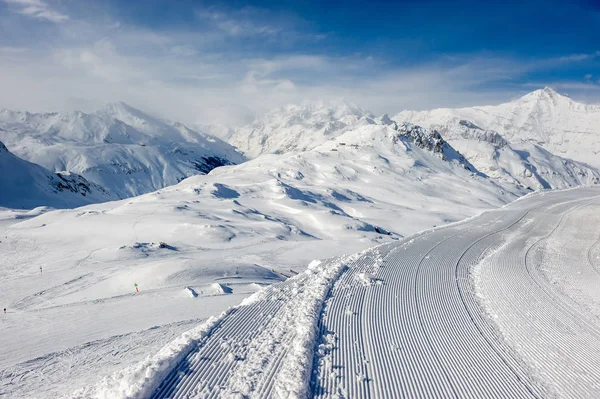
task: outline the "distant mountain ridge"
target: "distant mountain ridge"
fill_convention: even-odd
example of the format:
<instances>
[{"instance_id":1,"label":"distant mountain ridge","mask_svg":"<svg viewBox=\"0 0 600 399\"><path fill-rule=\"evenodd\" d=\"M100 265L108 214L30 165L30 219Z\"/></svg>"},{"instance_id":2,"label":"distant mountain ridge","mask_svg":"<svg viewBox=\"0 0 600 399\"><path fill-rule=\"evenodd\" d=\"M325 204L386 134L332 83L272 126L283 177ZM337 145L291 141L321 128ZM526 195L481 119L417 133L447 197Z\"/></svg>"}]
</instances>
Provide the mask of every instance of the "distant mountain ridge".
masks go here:
<instances>
[{"instance_id":1,"label":"distant mountain ridge","mask_svg":"<svg viewBox=\"0 0 600 399\"><path fill-rule=\"evenodd\" d=\"M415 111L404 111L391 118L387 115L376 117L359 107L343 102L313 102L300 105L291 105L275 109L251 124L234 130L229 130L228 140L251 158L270 153L277 154L310 150L364 126L411 126L409 135L419 132L413 139L418 140L426 139L445 143L457 154L454 159L462 158L467 169L483 174L500 182L531 189L550 188L560 188L582 185L597 184L600 180L600 172L597 167L588 165L577 158L571 159L563 155L557 155L540 143L538 139L527 140L527 131L520 132L522 139L516 140L514 134L509 138L496 130L487 128L476 120L469 119L462 115L455 115L453 110ZM538 99L538 103L561 103L562 97L550 89L544 89L528 94L523 101L535 109L547 107L540 105L530 105L532 99ZM466 114L488 115L487 107L476 107L476 111L467 108ZM438 111L444 116L449 115L443 123L437 123Z\"/></svg>"},{"instance_id":2,"label":"distant mountain ridge","mask_svg":"<svg viewBox=\"0 0 600 399\"><path fill-rule=\"evenodd\" d=\"M0 111L0 138L13 153L31 162L36 163L52 171L69 171L80 174L122 198L150 192L176 183L189 176L207 173L215 167L243 162L245 158L230 145L215 137L190 129L179 123L165 121L146 114L124 103L115 103L89 114L77 111L38 114L5 110Z\"/></svg>"},{"instance_id":3,"label":"distant mountain ridge","mask_svg":"<svg viewBox=\"0 0 600 399\"><path fill-rule=\"evenodd\" d=\"M301 105L287 105L270 111L261 118L250 124L231 131L226 137L227 141L236 147L250 158L254 158L262 154L309 150L342 133L357 127L375 123L373 115L357 106L344 102L332 102L316 101L305 103Z\"/></svg>"},{"instance_id":4,"label":"distant mountain ridge","mask_svg":"<svg viewBox=\"0 0 600 399\"><path fill-rule=\"evenodd\" d=\"M444 108L427 111L403 111L391 118L400 122L407 121L421 126L451 129L462 121L466 121L486 130L496 132L513 145L521 143L530 143L540 146L556 155L600 167L600 105L579 103L566 96L558 93L548 86L525 95L513 101L494 106L481 106L454 109Z\"/></svg>"},{"instance_id":5,"label":"distant mountain ridge","mask_svg":"<svg viewBox=\"0 0 600 399\"><path fill-rule=\"evenodd\" d=\"M48 206L58 208L71 208L94 203L119 199L114 195L110 194L101 187L88 181L81 176L71 173L54 173L42 167L19 158L10 152L2 142L0 142L0 191L0 207L23 209L34 208L40 206Z\"/></svg>"},{"instance_id":6,"label":"distant mountain ridge","mask_svg":"<svg viewBox=\"0 0 600 399\"><path fill-rule=\"evenodd\" d=\"M244 163L247 157L251 159L273 154L352 150L362 147L371 148L376 140L383 140L390 145L402 144L409 153L417 147L451 164L458 165L476 176L493 179L505 188L508 183L518 189L560 188L600 183L600 172L594 163L600 150L600 135L595 122L600 114L600 107L577 103L548 88L538 90L509 103L493 106L425 111L403 111L391 118L387 115L377 117L355 105L340 101L320 101L279 107L250 124L236 129L213 125L230 143L180 124L154 117L124 103L112 103L92 113L62 112L40 114L0 110L0 138L15 155L54 172L68 171L104 188L111 198L124 198L151 192L177 183L190 176L207 173L220 166ZM378 146L377 151L384 152L383 147ZM574 155L571 160L565 153Z\"/></svg>"}]
</instances>

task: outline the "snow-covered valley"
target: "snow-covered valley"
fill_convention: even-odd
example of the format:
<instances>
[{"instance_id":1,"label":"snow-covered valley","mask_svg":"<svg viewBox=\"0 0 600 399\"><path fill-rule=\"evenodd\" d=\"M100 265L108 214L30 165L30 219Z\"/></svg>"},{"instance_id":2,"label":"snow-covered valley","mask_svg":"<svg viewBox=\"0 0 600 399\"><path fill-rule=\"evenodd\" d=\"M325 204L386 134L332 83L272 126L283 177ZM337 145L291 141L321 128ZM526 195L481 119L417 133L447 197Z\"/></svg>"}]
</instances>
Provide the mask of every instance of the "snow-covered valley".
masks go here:
<instances>
[{"instance_id":1,"label":"snow-covered valley","mask_svg":"<svg viewBox=\"0 0 600 399\"><path fill-rule=\"evenodd\" d=\"M410 246L415 233L459 221L504 206L535 190L594 185L600 181L600 172L590 158L600 131L585 131L590 142L585 151L556 151L553 127L545 141L520 139L481 120L462 118L444 121L405 111L393 118L376 116L351 105L314 103L279 108L248 126L227 130L226 141L154 118L123 104L114 104L92 114L32 114L3 111L0 118L0 140L7 142L0 162L0 306L8 308L0 322L0 396L15 398L58 397L88 386L77 397L147 397L192 346L202 346L210 331L203 322L251 296L288 310L308 300L316 313L289 330L313 328L326 321L318 317L332 285L343 291L350 276L359 286L392 289L368 262L347 278L333 261L310 263L315 259L339 258L346 265L353 254L380 245L386 248ZM233 378L222 392L199 383L195 392L198 397L244 395L252 397L305 396L302 379L284 389L286 375L312 372L312 365L286 360L287 346L295 337L276 329L292 321L290 312L280 314L262 336L262 344L244 355L231 349L219 367L247 374L199 374L219 381L229 375ZM371 376L328 376L329 369L313 369L324 389L314 395L362 397L386 393ZM62 170L80 174L104 196L76 196L41 186ZM152 356L175 337L184 344L155 370L157 374L124 374L119 371ZM531 201L550 208L580 195L591 199L598 190L568 191L547 203L544 194L534 194ZM266 349L276 342L285 350L265 375L257 373ZM498 226L513 221L522 209L518 201L508 208L517 210L504 220L502 211L496 212ZM477 239L492 223L456 232ZM577 289L557 270L554 274L569 297ZM510 320L498 329L510 337ZM34 181L35 187L16 184L24 180ZM517 362L538 362L533 355ZM373 374L382 379L386 372L376 369ZM247 383L239 375L256 375ZM8 169L26 176L15 179ZM435 397L435 389L424 396Z\"/></svg>"}]
</instances>

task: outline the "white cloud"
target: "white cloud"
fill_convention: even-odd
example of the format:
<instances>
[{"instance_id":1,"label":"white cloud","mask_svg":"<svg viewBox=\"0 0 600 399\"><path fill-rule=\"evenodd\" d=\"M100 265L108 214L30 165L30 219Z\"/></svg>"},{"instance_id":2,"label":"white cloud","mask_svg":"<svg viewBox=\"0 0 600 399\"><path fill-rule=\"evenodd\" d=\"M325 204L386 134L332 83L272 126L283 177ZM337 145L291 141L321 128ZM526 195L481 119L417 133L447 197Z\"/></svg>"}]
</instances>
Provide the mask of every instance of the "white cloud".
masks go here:
<instances>
[{"instance_id":1,"label":"white cloud","mask_svg":"<svg viewBox=\"0 0 600 399\"><path fill-rule=\"evenodd\" d=\"M591 91L595 91L600 93L600 86L595 84L592 82L585 82L585 83L574 81L545 81L541 82L528 82L523 84L522 87L533 88L538 88L547 86L557 90L568 90Z\"/></svg>"},{"instance_id":2,"label":"white cloud","mask_svg":"<svg viewBox=\"0 0 600 399\"><path fill-rule=\"evenodd\" d=\"M170 51L172 55L187 57L195 55L198 52L193 48L188 46L182 45L177 45L173 47L172 47Z\"/></svg>"},{"instance_id":3,"label":"white cloud","mask_svg":"<svg viewBox=\"0 0 600 399\"><path fill-rule=\"evenodd\" d=\"M600 57L600 51L596 51L596 52L589 53L573 54L557 58L556 60L560 62L567 63L574 63L583 61L597 59L595 58Z\"/></svg>"},{"instance_id":4,"label":"white cloud","mask_svg":"<svg viewBox=\"0 0 600 399\"><path fill-rule=\"evenodd\" d=\"M285 103L296 103L308 99L345 99L356 103L376 113L395 113L404 108L426 108L435 106L476 104L482 101L498 101L511 95L495 90L489 93L473 90L473 86L492 79L503 72L498 61L489 62L465 60L462 64L452 68L442 65L432 65L383 71L375 70L364 76L353 75L370 61L341 57L323 57L312 55L294 55L255 59L236 57L202 56L198 54L187 57L170 57L172 46L165 49L165 53L152 56L119 52L118 41L104 38L87 47L58 49L49 54L30 52L17 54L21 61L11 63L0 61L0 77L6 85L0 95L0 107L48 111L62 109L92 108L106 102L122 100L131 104L166 117L187 123L236 122L246 120L248 114L261 113ZM233 114L224 114L223 109L231 110ZM152 53L146 49L140 53Z\"/></svg>"},{"instance_id":5,"label":"white cloud","mask_svg":"<svg viewBox=\"0 0 600 399\"><path fill-rule=\"evenodd\" d=\"M212 23L214 27L231 36L272 36L281 33L282 29L274 26L265 22L261 22L256 20L257 9L251 8L247 8L237 11L231 10L224 11L212 9L206 9L197 11L196 15L203 21Z\"/></svg>"},{"instance_id":6,"label":"white cloud","mask_svg":"<svg viewBox=\"0 0 600 399\"><path fill-rule=\"evenodd\" d=\"M17 45L0 48L0 81L4 82L0 95L0 107L44 111L67 109L90 110L106 102L123 101L165 117L186 123L247 122L249 115L259 114L285 103L296 103L308 99L346 99L376 113L395 113L405 108L421 109L445 106L464 106L505 101L523 92L528 86L495 83L516 81L532 71L553 68L564 62L558 58L525 63L510 59L468 55L447 56L434 62L392 67L380 56L374 57L370 54L332 55L278 51L248 51L245 44L255 45L295 34L294 29L286 31L255 9L225 12L212 10L201 17L211 27L201 33L186 30L158 32L121 22L94 10L94 16L86 19L69 8L70 22L42 30L54 34L48 42L45 36L36 37L29 47L16 40ZM38 0L10 0L13 8L42 7L46 4ZM234 20L243 30L237 32L214 25ZM22 37L28 26L19 21L13 25L15 37ZM585 93L595 93L586 85ZM307 37L314 33L301 31ZM269 25L273 30L260 30Z\"/></svg>"},{"instance_id":7,"label":"white cloud","mask_svg":"<svg viewBox=\"0 0 600 399\"><path fill-rule=\"evenodd\" d=\"M66 21L70 18L66 15L50 8L50 7L47 3L41 0L4 0L4 2L10 5L12 10L20 14L36 19L45 20L56 23L61 23Z\"/></svg>"},{"instance_id":8,"label":"white cloud","mask_svg":"<svg viewBox=\"0 0 600 399\"><path fill-rule=\"evenodd\" d=\"M559 60L565 62L574 62L586 60L594 56L595 55L587 54L573 54L568 56L560 57Z\"/></svg>"}]
</instances>

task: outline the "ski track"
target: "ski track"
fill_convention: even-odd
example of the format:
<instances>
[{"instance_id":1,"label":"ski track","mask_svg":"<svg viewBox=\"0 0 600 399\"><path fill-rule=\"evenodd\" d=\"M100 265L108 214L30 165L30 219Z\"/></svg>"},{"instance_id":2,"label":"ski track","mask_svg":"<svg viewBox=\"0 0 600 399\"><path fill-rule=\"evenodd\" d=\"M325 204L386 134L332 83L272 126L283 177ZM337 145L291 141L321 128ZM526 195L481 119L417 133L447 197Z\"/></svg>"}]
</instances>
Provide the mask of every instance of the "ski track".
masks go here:
<instances>
[{"instance_id":1,"label":"ski track","mask_svg":"<svg viewBox=\"0 0 600 399\"><path fill-rule=\"evenodd\" d=\"M552 282L544 268L549 242L558 243L570 230L564 226L585 223L600 205L600 190L595 187L536 195L472 219L377 247L354 256L316 263L306 272L257 293L251 302L232 309L208 335L195 343L194 347L155 389L152 398L269 398L273 397L398 398L541 398L557 396L568 398L600 397L600 322L557 281ZM598 267L600 218L586 225L592 237L584 242L580 256L560 259L567 271L585 269L599 280ZM571 273L574 282L582 273Z\"/></svg>"},{"instance_id":2,"label":"ski track","mask_svg":"<svg viewBox=\"0 0 600 399\"><path fill-rule=\"evenodd\" d=\"M101 364L103 372L120 369L128 358L144 351L152 350L157 351L166 343L180 335L184 331L198 324L199 320L195 319L154 327L148 330L129 333L89 342L63 351L48 354L0 370L0 398L18 399L44 398L58 397L65 385L70 386L73 390L79 387L85 379L81 372L87 369L92 375Z\"/></svg>"}]
</instances>

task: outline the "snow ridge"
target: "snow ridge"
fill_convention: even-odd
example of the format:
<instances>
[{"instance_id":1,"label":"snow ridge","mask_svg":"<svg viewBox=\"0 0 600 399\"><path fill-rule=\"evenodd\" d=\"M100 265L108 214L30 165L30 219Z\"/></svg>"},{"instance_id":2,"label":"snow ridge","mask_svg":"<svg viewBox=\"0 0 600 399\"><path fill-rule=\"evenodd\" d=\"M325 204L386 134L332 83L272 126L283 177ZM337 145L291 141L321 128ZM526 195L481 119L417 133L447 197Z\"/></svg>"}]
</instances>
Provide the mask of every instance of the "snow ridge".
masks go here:
<instances>
[{"instance_id":1,"label":"snow ridge","mask_svg":"<svg viewBox=\"0 0 600 399\"><path fill-rule=\"evenodd\" d=\"M218 166L242 163L245 159L232 146L210 135L192 130L181 124L153 117L123 103L113 103L93 113L87 114L79 111L38 114L5 110L0 111L0 138L12 152L23 158L53 171L68 171L79 174L103 187L117 196L123 198L146 193L174 184L189 176L206 173Z\"/></svg>"},{"instance_id":2,"label":"snow ridge","mask_svg":"<svg viewBox=\"0 0 600 399\"><path fill-rule=\"evenodd\" d=\"M188 331L159 350L156 354L148 356L144 361L125 369L105 378L96 385L82 388L70 395L70 399L139 399L148 398L167 375L188 353L214 330L225 317L237 308L233 307L216 317L212 317L202 324Z\"/></svg>"},{"instance_id":3,"label":"snow ridge","mask_svg":"<svg viewBox=\"0 0 600 399\"><path fill-rule=\"evenodd\" d=\"M57 208L68 208L80 206L96 202L103 202L116 199L116 196L112 195L100 186L90 182L80 175L68 172L54 173L40 166L21 159L10 152L2 142L0 142L0 193L0 207L7 207L19 209L29 209L41 206L49 206Z\"/></svg>"},{"instance_id":4,"label":"snow ridge","mask_svg":"<svg viewBox=\"0 0 600 399\"><path fill-rule=\"evenodd\" d=\"M454 109L445 108L428 111L415 111L405 110L391 118L400 122L407 121L424 127L441 126L451 128L463 121L467 121L483 129L497 132L513 145L524 143L536 144L559 156L569 158L595 166L600 167L600 111L600 105L580 103L547 87L527 94L513 101L495 106L482 106Z\"/></svg>"},{"instance_id":5,"label":"snow ridge","mask_svg":"<svg viewBox=\"0 0 600 399\"><path fill-rule=\"evenodd\" d=\"M228 136L228 141L234 145L252 159L264 153L282 153L296 151L304 151L312 149L332 138L357 127L375 123L373 115L354 105L344 102L327 102L319 101L306 103L301 105L289 105L275 109L251 124L237 129Z\"/></svg>"}]
</instances>

